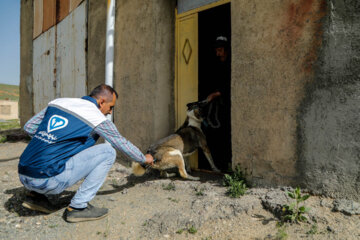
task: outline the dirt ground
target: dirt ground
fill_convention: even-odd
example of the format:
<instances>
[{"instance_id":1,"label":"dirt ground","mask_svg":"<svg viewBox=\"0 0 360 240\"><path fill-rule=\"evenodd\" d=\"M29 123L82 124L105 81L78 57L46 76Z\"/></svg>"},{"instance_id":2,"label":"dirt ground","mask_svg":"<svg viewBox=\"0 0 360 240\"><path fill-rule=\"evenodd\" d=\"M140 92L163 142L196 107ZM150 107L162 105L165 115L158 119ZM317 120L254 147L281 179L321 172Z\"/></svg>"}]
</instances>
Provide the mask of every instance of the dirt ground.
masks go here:
<instances>
[{"instance_id":1,"label":"dirt ground","mask_svg":"<svg viewBox=\"0 0 360 240\"><path fill-rule=\"evenodd\" d=\"M110 212L109 216L101 220L73 224L65 222L62 217L64 209L79 185L74 186L59 197L51 200L62 209L52 214L46 215L25 209L21 205L24 198L25 191L18 179L17 172L18 159L27 143L23 142L0 144L0 239L174 239L270 239L360 239L360 215L349 216L339 212L333 212L333 199L316 196L312 196L305 202L306 206L311 208L309 215L313 221L307 223L288 225L277 227L277 220L272 213L264 209L260 198L275 189L259 188L249 189L245 195L236 199L226 196L226 188L222 186L222 176L194 172L193 175L201 177L201 181L185 181L178 178L162 179L155 173L150 173L140 178L132 175L130 169L123 164L115 163L104 185L91 203L96 206L109 208Z\"/></svg>"}]
</instances>

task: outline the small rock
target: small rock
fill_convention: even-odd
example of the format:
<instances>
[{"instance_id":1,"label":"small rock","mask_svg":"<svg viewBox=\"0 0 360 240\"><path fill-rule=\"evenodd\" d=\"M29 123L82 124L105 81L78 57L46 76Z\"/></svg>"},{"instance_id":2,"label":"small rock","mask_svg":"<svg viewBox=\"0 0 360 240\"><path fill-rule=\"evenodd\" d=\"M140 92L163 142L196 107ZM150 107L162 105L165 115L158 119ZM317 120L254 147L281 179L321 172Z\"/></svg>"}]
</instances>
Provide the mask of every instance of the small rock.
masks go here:
<instances>
[{"instance_id":1,"label":"small rock","mask_svg":"<svg viewBox=\"0 0 360 240\"><path fill-rule=\"evenodd\" d=\"M343 199L335 199L333 203L334 206L333 209L335 211L341 212L348 215L355 215L360 214L360 203L351 200Z\"/></svg>"},{"instance_id":2,"label":"small rock","mask_svg":"<svg viewBox=\"0 0 360 240\"><path fill-rule=\"evenodd\" d=\"M36 225L41 225L41 222L36 222Z\"/></svg>"},{"instance_id":3,"label":"small rock","mask_svg":"<svg viewBox=\"0 0 360 240\"><path fill-rule=\"evenodd\" d=\"M167 234L163 236L166 238L169 238L171 236Z\"/></svg>"},{"instance_id":4,"label":"small rock","mask_svg":"<svg viewBox=\"0 0 360 240\"><path fill-rule=\"evenodd\" d=\"M21 225L20 224L16 224L15 227L16 228L21 228Z\"/></svg>"},{"instance_id":5,"label":"small rock","mask_svg":"<svg viewBox=\"0 0 360 240\"><path fill-rule=\"evenodd\" d=\"M123 194L127 194L129 192L127 191L129 190L125 189L120 192Z\"/></svg>"},{"instance_id":6,"label":"small rock","mask_svg":"<svg viewBox=\"0 0 360 240\"><path fill-rule=\"evenodd\" d=\"M321 207L325 207L330 208L332 207L332 205L330 201L326 199L321 199L320 204Z\"/></svg>"},{"instance_id":7,"label":"small rock","mask_svg":"<svg viewBox=\"0 0 360 240\"><path fill-rule=\"evenodd\" d=\"M327 226L327 231L334 233L335 232L334 229L329 226Z\"/></svg>"},{"instance_id":8,"label":"small rock","mask_svg":"<svg viewBox=\"0 0 360 240\"><path fill-rule=\"evenodd\" d=\"M123 173L121 174L126 174L128 175L132 173L132 170L129 168L127 168L123 166L118 166L120 167L116 168L116 172Z\"/></svg>"},{"instance_id":9,"label":"small rock","mask_svg":"<svg viewBox=\"0 0 360 240\"><path fill-rule=\"evenodd\" d=\"M289 203L289 199L284 191L282 191L278 189L279 190L272 190L267 192L266 195L261 196L261 200L263 207L273 213L276 217L280 218L283 213L282 208L284 204L288 204Z\"/></svg>"}]
</instances>

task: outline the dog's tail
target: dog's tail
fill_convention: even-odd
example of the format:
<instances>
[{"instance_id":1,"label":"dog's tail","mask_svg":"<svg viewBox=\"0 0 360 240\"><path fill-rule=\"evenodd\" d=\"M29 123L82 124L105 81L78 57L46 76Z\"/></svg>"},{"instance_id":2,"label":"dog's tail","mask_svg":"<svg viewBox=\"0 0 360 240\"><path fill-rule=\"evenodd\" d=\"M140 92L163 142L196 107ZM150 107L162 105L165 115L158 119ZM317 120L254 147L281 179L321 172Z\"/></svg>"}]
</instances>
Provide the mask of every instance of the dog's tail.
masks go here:
<instances>
[{"instance_id":1,"label":"dog's tail","mask_svg":"<svg viewBox=\"0 0 360 240\"><path fill-rule=\"evenodd\" d=\"M136 162L132 162L132 169L135 176L141 176L145 174L146 170L145 168L138 163Z\"/></svg>"}]
</instances>

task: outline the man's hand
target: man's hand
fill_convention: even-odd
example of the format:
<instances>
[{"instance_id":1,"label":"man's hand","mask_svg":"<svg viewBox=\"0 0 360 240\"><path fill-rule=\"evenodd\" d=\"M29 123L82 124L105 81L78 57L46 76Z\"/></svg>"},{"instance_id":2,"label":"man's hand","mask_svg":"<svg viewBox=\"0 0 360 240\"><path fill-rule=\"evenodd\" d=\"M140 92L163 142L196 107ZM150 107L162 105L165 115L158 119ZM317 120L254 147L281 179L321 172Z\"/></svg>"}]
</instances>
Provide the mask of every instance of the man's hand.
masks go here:
<instances>
[{"instance_id":1,"label":"man's hand","mask_svg":"<svg viewBox=\"0 0 360 240\"><path fill-rule=\"evenodd\" d=\"M145 158L146 158L145 164L152 166L154 164L154 160L151 154L145 154Z\"/></svg>"},{"instance_id":2,"label":"man's hand","mask_svg":"<svg viewBox=\"0 0 360 240\"><path fill-rule=\"evenodd\" d=\"M207 98L207 99L209 102L213 100L215 98L221 96L221 94L218 90L217 92L211 93Z\"/></svg>"}]
</instances>

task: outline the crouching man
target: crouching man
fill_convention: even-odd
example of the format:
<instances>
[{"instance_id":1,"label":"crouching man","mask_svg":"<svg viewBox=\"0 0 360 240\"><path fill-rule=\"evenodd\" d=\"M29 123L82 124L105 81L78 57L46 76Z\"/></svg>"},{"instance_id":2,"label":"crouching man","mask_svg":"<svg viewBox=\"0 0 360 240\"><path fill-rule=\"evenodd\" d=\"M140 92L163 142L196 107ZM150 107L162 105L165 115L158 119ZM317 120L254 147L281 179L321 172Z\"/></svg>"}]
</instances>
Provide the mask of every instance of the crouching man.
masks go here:
<instances>
[{"instance_id":1,"label":"crouching man","mask_svg":"<svg viewBox=\"0 0 360 240\"><path fill-rule=\"evenodd\" d=\"M116 149L122 152L136 162L153 165L153 158L150 154L143 155L140 150L122 136L119 133L115 125L104 116L111 113L118 95L114 89L109 86L102 84L94 89L89 96L78 98L61 98L51 101L46 108L29 120L24 127L25 131L33 138L21 156L18 168L19 177L22 184L30 191L23 203L24 207L46 213L50 213L58 210L48 201L47 196L60 193L83 179L82 183L64 213L65 220L69 222L75 222L95 220L105 217L108 213L108 209L95 207L89 204L105 180L108 173L116 158ZM100 136L110 143L94 145Z\"/></svg>"}]
</instances>

